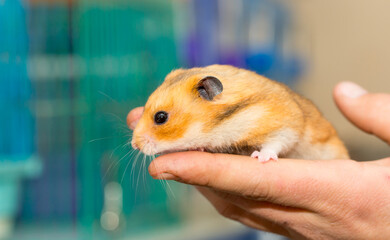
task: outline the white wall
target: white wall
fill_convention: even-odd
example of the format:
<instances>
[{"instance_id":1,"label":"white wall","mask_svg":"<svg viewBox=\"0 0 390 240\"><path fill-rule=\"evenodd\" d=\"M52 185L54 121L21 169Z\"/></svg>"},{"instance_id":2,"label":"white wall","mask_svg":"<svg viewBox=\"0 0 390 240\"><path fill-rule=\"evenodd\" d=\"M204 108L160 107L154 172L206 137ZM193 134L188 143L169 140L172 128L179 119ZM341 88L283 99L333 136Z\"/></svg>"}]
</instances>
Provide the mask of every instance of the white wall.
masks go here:
<instances>
[{"instance_id":1,"label":"white wall","mask_svg":"<svg viewBox=\"0 0 390 240\"><path fill-rule=\"evenodd\" d=\"M363 133L355 128L344 118L335 105L332 98L332 90L337 82L346 80L358 83L370 91L375 92L390 92L390 0L290 0L286 1L294 10L297 28L295 32L299 46L304 49L309 61L309 70L297 87L298 91L315 102L328 119L335 125L341 136L346 142L351 151L352 157L365 160L390 156L390 147L373 137Z\"/></svg>"}]
</instances>

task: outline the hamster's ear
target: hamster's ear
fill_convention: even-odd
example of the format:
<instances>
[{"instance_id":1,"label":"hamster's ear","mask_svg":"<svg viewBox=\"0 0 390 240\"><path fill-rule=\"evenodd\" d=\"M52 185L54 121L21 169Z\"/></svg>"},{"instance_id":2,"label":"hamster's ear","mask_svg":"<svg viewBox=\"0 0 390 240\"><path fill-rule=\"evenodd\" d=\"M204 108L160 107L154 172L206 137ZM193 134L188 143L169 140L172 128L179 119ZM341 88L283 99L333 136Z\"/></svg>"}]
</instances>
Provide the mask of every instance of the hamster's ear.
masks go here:
<instances>
[{"instance_id":1,"label":"hamster's ear","mask_svg":"<svg viewBox=\"0 0 390 240\"><path fill-rule=\"evenodd\" d=\"M213 100L215 96L219 95L223 90L223 86L219 79L216 78L212 76L207 76L198 82L197 86L197 90L201 97L206 100L211 101Z\"/></svg>"}]
</instances>

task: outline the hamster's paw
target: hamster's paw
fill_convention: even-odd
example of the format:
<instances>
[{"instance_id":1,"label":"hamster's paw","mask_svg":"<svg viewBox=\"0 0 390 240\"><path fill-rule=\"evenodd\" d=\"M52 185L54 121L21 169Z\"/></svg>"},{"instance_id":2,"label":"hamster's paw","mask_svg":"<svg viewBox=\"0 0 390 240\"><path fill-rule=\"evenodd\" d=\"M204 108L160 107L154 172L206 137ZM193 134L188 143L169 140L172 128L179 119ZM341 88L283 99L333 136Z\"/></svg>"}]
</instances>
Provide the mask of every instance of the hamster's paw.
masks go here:
<instances>
[{"instance_id":1,"label":"hamster's paw","mask_svg":"<svg viewBox=\"0 0 390 240\"><path fill-rule=\"evenodd\" d=\"M260 151L254 151L251 155L252 158L258 158L258 161L261 162L266 162L272 160L278 161L278 157L275 151L268 149L263 149L259 152Z\"/></svg>"}]
</instances>

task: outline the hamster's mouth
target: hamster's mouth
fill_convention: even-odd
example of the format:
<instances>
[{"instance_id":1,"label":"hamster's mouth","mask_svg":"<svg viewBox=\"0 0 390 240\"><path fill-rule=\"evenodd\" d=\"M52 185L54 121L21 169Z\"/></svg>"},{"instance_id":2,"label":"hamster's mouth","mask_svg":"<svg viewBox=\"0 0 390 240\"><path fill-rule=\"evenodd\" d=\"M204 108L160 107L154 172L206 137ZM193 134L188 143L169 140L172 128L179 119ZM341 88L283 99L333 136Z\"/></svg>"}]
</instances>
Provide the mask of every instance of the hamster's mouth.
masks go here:
<instances>
[{"instance_id":1,"label":"hamster's mouth","mask_svg":"<svg viewBox=\"0 0 390 240\"><path fill-rule=\"evenodd\" d=\"M172 153L179 152L193 151L208 152L206 148L202 147L200 147L198 148L181 149L174 149L163 151L156 154L161 155Z\"/></svg>"}]
</instances>

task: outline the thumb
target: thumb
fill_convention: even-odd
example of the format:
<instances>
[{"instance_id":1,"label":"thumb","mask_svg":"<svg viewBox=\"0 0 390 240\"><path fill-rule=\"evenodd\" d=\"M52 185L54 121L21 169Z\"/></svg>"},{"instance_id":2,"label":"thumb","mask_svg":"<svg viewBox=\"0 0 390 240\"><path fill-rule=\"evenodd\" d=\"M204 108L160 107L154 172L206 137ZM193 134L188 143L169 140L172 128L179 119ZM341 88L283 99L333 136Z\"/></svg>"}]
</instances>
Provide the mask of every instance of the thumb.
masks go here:
<instances>
[{"instance_id":1,"label":"thumb","mask_svg":"<svg viewBox=\"0 0 390 240\"><path fill-rule=\"evenodd\" d=\"M126 118L127 124L128 125L130 129L134 130L138 122L141 117L144 110L144 108L142 107L137 107L130 111Z\"/></svg>"},{"instance_id":2,"label":"thumb","mask_svg":"<svg viewBox=\"0 0 390 240\"><path fill-rule=\"evenodd\" d=\"M337 105L346 118L365 132L373 134L390 144L390 94L382 94L378 93L372 94L367 92L366 90L352 82L341 82L334 88L334 98Z\"/></svg>"}]
</instances>

